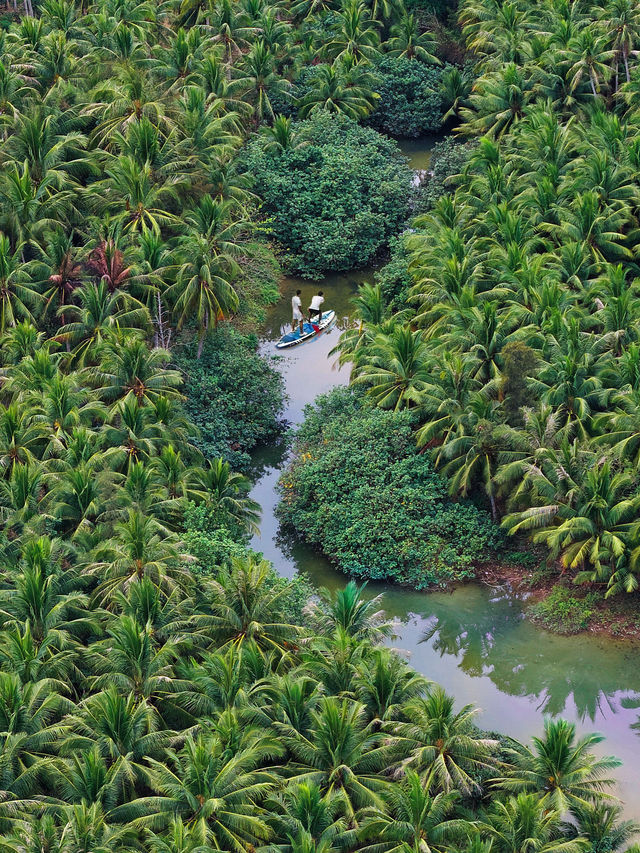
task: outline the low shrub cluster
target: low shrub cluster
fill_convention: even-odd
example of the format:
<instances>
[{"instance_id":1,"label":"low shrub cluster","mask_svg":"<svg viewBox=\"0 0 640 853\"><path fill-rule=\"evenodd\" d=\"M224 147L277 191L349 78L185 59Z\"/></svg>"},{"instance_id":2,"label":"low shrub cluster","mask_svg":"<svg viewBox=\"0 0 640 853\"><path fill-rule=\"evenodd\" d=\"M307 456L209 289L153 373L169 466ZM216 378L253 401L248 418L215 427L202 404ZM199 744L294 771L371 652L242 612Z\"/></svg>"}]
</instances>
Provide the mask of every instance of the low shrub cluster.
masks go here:
<instances>
[{"instance_id":1,"label":"low shrub cluster","mask_svg":"<svg viewBox=\"0 0 640 853\"><path fill-rule=\"evenodd\" d=\"M370 128L364 128L348 118L320 111L306 121L296 123L286 146L276 145L266 136L255 137L249 144L244 155L245 166L254 176L253 190L263 199L263 211L274 236L283 250L283 263L289 270L313 277L330 270L335 272L365 266L388 244L390 237L397 233L406 219L411 173L395 143Z\"/></svg>"},{"instance_id":2,"label":"low shrub cluster","mask_svg":"<svg viewBox=\"0 0 640 853\"><path fill-rule=\"evenodd\" d=\"M449 179L463 171L464 167L475 147L475 142L468 142L464 143L457 141L452 136L447 136L434 145L431 156L429 173L416 195L415 204L415 213L428 212L445 193L454 189L450 186Z\"/></svg>"},{"instance_id":3,"label":"low shrub cluster","mask_svg":"<svg viewBox=\"0 0 640 853\"><path fill-rule=\"evenodd\" d=\"M442 68L425 64L409 59L394 58L386 56L379 60L376 67L376 91L379 95L376 108L369 120L370 124L377 129L394 137L416 137L439 130L441 126L443 113L441 88Z\"/></svg>"},{"instance_id":4,"label":"low shrub cluster","mask_svg":"<svg viewBox=\"0 0 640 853\"><path fill-rule=\"evenodd\" d=\"M555 584L550 594L531 608L529 614L533 621L554 632L565 634L576 634L588 627L600 597L597 593L589 593L583 596L577 596L564 586Z\"/></svg>"},{"instance_id":5,"label":"low shrub cluster","mask_svg":"<svg viewBox=\"0 0 640 853\"><path fill-rule=\"evenodd\" d=\"M258 352L255 337L240 334L227 326L221 326L210 338L201 358L197 360L189 347L178 357L178 364L185 375L184 392L186 396L186 408L189 418L200 430L195 442L206 458L222 456L237 470L246 470L250 462L249 451L274 437L280 429L280 416L284 393L281 374Z\"/></svg>"},{"instance_id":6,"label":"low shrub cluster","mask_svg":"<svg viewBox=\"0 0 640 853\"><path fill-rule=\"evenodd\" d=\"M283 498L279 511L281 519L312 544L319 547L349 575L409 584L418 589L474 576L474 563L485 558L500 541L488 515L468 502L454 503L448 499L446 484L435 471L428 455L417 451L410 413L394 414L363 406L360 396L348 389L336 389L307 411L305 421L298 434L294 462L281 479L280 487Z\"/></svg>"}]
</instances>

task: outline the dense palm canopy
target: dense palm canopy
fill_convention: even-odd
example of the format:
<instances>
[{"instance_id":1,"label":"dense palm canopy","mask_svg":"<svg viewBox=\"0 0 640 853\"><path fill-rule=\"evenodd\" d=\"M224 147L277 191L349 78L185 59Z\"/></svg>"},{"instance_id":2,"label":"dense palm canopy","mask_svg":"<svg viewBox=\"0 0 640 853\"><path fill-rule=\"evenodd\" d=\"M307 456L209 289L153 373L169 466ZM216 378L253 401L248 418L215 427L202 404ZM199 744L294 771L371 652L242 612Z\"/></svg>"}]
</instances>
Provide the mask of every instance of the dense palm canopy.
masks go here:
<instances>
[{"instance_id":1,"label":"dense palm canopy","mask_svg":"<svg viewBox=\"0 0 640 853\"><path fill-rule=\"evenodd\" d=\"M639 321L636 311L638 218L636 64L640 40L637 13L626 3L582 4L511 2L493 4L468 0L459 9L464 38L477 60L475 83L448 113L459 121L458 132L475 139L459 174L450 176L446 193L415 219L405 240L408 292L394 314L385 306L344 335L338 350L342 361L353 362L352 382L363 386L371 402L384 408L409 408L414 412L418 445L431 451L454 496L477 496L510 535L528 536L548 547L549 561L578 581L599 585L606 595L637 590L640 548L637 459L638 388L635 370ZM401 31L408 39L409 20L392 26L392 52L399 49ZM448 70L445 88L462 92L462 78Z\"/></svg>"},{"instance_id":2,"label":"dense palm canopy","mask_svg":"<svg viewBox=\"0 0 640 853\"><path fill-rule=\"evenodd\" d=\"M230 0L89 0L28 0L8 11L0 44L0 504L0 849L68 853L250 853L541 851L574 853L603 826L608 838L630 838L635 828L619 822L606 773L616 762L594 757L595 736L578 740L568 724L552 723L532 746L498 742L475 727L476 711L423 679L382 642L394 633L377 599L352 583L336 594L321 592L309 606L306 583L285 580L247 546L260 517L248 480L221 458L205 459L184 410L183 379L169 346L198 340L197 359L212 329L244 310L267 229L239 152L256 131L270 136L275 151L299 145L294 118L318 111L365 119L379 103L374 67L381 55L411 63L432 63L437 46L423 19L399 2ZM416 417L419 439L452 474L452 492L472 493L478 482L497 507L514 470L524 482L508 522L517 526L538 509L548 541L565 562L627 589L634 585L638 557L634 479L621 467L636 453L637 313L625 297L637 223L637 138L624 112L636 103L638 18L631 4L599 8L597 33L572 17L563 4L544 6L548 43L528 45L537 10L465 6L463 23L484 75L471 92L451 73L452 111L470 133L489 133L471 157L456 195L419 220L408 242L413 280L406 312L394 318L376 288L363 289L359 307L362 325L343 350L372 403ZM530 366L531 397L557 426L552 448L538 447L512 399L518 363ZM319 61L305 93L296 96L292 86L311 59ZM595 464L583 444L597 438L607 458ZM545 49L553 52L553 73L542 74ZM559 477L553 454L565 461L571 478ZM618 124L598 104L610 96Z\"/></svg>"}]
</instances>

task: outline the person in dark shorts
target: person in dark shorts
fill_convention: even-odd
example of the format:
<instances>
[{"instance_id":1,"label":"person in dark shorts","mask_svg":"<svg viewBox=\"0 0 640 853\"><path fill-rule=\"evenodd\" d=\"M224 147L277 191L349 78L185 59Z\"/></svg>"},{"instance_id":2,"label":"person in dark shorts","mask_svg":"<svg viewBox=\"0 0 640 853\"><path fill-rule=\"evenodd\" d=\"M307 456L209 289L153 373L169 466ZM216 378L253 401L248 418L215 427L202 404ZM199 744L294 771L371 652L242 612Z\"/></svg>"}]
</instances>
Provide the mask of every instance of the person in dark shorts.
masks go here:
<instances>
[{"instance_id":1,"label":"person in dark shorts","mask_svg":"<svg viewBox=\"0 0 640 853\"><path fill-rule=\"evenodd\" d=\"M312 297L311 304L308 310L310 323L314 323L314 319L319 323L322 318L322 305L324 301L323 291L319 291L318 294Z\"/></svg>"}]
</instances>

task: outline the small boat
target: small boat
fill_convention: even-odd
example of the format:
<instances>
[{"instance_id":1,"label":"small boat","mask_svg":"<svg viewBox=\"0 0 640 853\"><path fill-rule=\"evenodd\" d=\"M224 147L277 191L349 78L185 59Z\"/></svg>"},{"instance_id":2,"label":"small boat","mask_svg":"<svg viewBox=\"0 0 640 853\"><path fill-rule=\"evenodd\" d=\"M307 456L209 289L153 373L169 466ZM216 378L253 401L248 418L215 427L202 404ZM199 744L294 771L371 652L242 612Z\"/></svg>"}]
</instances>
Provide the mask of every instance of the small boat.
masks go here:
<instances>
[{"instance_id":1,"label":"small boat","mask_svg":"<svg viewBox=\"0 0 640 853\"><path fill-rule=\"evenodd\" d=\"M335 311L331 310L322 313L320 321L312 323L306 321L303 325L303 332L301 333L299 328L282 336L275 346L279 349L289 348L304 343L318 335L328 328L335 321L336 317Z\"/></svg>"}]
</instances>

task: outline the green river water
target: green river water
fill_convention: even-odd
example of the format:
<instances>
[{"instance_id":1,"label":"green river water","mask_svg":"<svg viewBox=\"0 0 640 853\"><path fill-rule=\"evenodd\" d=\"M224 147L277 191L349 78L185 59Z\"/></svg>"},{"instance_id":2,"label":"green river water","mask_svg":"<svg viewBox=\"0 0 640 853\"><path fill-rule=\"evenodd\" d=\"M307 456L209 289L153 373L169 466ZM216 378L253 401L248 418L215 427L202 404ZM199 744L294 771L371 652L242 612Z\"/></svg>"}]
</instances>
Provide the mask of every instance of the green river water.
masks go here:
<instances>
[{"instance_id":1,"label":"green river water","mask_svg":"<svg viewBox=\"0 0 640 853\"><path fill-rule=\"evenodd\" d=\"M625 815L640 820L640 645L587 635L560 637L539 629L524 617L525 602L506 587L492 588L469 584L449 592L419 593L390 586L370 585L371 593L384 592L384 609L397 621L395 647L405 652L416 669L445 687L461 704L469 702L483 709L478 724L489 730L500 731L525 741L541 730L544 714L561 715L576 722L580 732L596 730L607 737L600 753L617 755L625 763L617 772L618 794L625 803ZM284 377L288 397L285 415L292 427L301 422L305 408L316 396L348 381L348 369L337 370L329 353L349 321L350 301L360 282L372 279L372 269L349 274L331 276L319 283L292 278L282 279L282 300L269 311L263 334L262 352L273 356ZM345 584L347 579L322 556L301 542L281 534L273 512L279 500L275 487L288 453L285 441L259 450L254 455L254 488L251 495L262 505L261 534L251 543L285 576L304 571L314 585L335 588ZM290 322L290 299L298 286L302 289L305 310L314 290L323 289L327 307L335 309L339 320L329 332L278 357L273 345ZM416 169L428 167L428 151L423 141L402 147Z\"/></svg>"}]
</instances>

